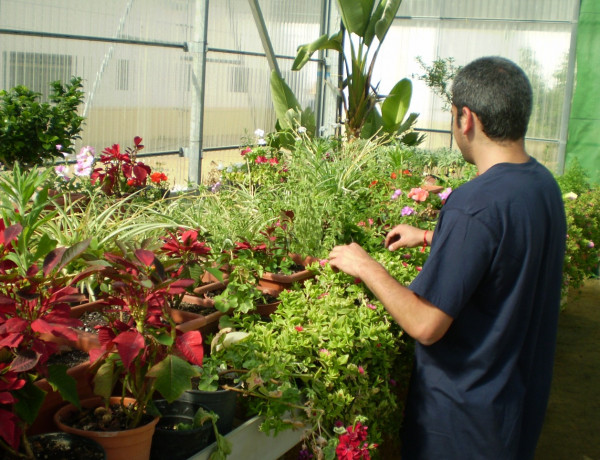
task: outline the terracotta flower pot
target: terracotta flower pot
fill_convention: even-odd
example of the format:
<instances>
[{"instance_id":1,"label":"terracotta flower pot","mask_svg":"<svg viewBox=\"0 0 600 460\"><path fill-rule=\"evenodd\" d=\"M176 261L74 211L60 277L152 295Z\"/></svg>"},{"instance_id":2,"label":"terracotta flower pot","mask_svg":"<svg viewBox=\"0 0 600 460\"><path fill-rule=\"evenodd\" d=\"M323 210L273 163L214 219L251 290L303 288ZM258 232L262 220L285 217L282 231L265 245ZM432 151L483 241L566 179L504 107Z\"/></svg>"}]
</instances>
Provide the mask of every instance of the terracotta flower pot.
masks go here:
<instances>
[{"instance_id":1,"label":"terracotta flower pot","mask_svg":"<svg viewBox=\"0 0 600 460\"><path fill-rule=\"evenodd\" d=\"M159 417L155 417L150 422L136 428L120 431L89 431L72 427L62 422L68 418L68 415L79 410L74 406L70 404L61 408L55 413L54 420L58 428L62 431L93 439L103 446L107 455L107 460L149 460L151 449L152 439ZM80 401L83 408L100 407L103 403L101 397L96 397ZM119 404L121 401L121 397L112 397L109 404ZM126 404L135 402L132 398L125 398L124 403Z\"/></svg>"},{"instance_id":2,"label":"terracotta flower pot","mask_svg":"<svg viewBox=\"0 0 600 460\"><path fill-rule=\"evenodd\" d=\"M66 403L58 391L53 390L51 386L45 378L36 382L34 384L47 393L43 403L38 413L36 420L28 430L28 435L32 435L54 431L56 427L53 420L54 415L59 408ZM93 380L93 373L89 371L90 365L89 361L71 368L67 370L67 374L75 379L77 387L77 393L81 399L88 398L94 396L92 378Z\"/></svg>"},{"instance_id":3,"label":"terracotta flower pot","mask_svg":"<svg viewBox=\"0 0 600 460\"><path fill-rule=\"evenodd\" d=\"M304 269L297 272L287 275L268 272L265 272L259 281L259 286L273 290L277 290L280 292L291 287L295 283L299 283L311 278L314 277L314 273L307 269ZM289 257L299 266L305 267L319 260L312 257L304 257L297 254L290 254Z\"/></svg>"}]
</instances>

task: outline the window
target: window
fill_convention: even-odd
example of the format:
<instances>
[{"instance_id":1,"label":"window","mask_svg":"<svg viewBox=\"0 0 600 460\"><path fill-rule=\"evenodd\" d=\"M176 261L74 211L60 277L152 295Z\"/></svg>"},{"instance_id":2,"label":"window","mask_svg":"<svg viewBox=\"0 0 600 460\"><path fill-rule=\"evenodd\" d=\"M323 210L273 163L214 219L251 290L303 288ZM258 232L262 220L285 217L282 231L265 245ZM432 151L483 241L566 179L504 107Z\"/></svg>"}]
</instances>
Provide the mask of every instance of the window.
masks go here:
<instances>
[{"instance_id":1,"label":"window","mask_svg":"<svg viewBox=\"0 0 600 460\"><path fill-rule=\"evenodd\" d=\"M116 85L116 90L128 91L129 87L129 61L124 59L120 59L116 61L117 68Z\"/></svg>"},{"instance_id":2,"label":"window","mask_svg":"<svg viewBox=\"0 0 600 460\"><path fill-rule=\"evenodd\" d=\"M50 83L56 81L60 81L66 83L70 81L73 75L72 72L75 56L66 55L11 51L3 53L4 83L4 88L9 89L19 85L25 86L31 90L42 94L42 100L47 101L51 90Z\"/></svg>"}]
</instances>

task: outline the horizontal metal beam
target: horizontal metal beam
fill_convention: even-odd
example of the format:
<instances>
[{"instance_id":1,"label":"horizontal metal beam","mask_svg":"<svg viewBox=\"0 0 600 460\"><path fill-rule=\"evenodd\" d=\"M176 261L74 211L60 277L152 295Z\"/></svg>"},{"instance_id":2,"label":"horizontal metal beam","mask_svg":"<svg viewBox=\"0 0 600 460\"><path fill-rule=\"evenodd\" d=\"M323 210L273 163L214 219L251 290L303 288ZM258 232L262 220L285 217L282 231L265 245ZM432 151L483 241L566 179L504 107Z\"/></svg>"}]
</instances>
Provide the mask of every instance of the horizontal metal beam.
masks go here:
<instances>
[{"instance_id":1,"label":"horizontal metal beam","mask_svg":"<svg viewBox=\"0 0 600 460\"><path fill-rule=\"evenodd\" d=\"M150 46L181 49L185 51L187 48L187 43L180 43L142 40L114 38L80 35L63 34L37 31L29 31L10 29L0 29L0 34L11 35L30 36L44 38L52 38L100 42L122 44Z\"/></svg>"}]
</instances>

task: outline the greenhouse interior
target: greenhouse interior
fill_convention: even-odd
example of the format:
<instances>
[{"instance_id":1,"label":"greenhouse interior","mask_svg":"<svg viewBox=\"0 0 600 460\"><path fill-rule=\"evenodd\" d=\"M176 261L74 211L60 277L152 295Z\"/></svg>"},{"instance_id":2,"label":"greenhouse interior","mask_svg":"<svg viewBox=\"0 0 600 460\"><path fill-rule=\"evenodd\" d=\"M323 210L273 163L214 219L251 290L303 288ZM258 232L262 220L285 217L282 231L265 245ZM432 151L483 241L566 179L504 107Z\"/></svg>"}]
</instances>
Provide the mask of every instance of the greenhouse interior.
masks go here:
<instances>
[{"instance_id":1,"label":"greenhouse interior","mask_svg":"<svg viewBox=\"0 0 600 460\"><path fill-rule=\"evenodd\" d=\"M600 295L600 0L300 0L0 0L0 459L215 460L449 459L600 460L598 404Z\"/></svg>"}]
</instances>

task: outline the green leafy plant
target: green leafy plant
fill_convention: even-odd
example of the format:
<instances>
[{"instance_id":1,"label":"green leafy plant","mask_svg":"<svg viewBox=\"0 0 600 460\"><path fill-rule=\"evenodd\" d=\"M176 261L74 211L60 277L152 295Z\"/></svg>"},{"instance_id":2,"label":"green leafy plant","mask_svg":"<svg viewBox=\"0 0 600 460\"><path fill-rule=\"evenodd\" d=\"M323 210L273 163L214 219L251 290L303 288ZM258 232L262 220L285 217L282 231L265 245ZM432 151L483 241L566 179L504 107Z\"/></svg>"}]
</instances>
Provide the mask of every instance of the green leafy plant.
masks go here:
<instances>
[{"instance_id":1,"label":"green leafy plant","mask_svg":"<svg viewBox=\"0 0 600 460\"><path fill-rule=\"evenodd\" d=\"M349 136L356 138L369 138L376 134L391 136L400 136L404 144L415 145L422 141L422 137L413 132L406 132L416 122L417 114L413 113L406 117L412 94L412 83L407 79L403 79L396 83L386 98L379 94L371 79L379 51L400 6L402 0L369 0L365 1L345 0L338 0L337 5L342 17L343 28L331 36L323 35L313 42L299 47L291 70L300 70L310 59L315 52L322 50L333 50L340 53L345 67L345 78L338 90L342 101L345 114L344 122ZM344 39L349 47L349 54L344 50Z\"/></svg>"},{"instance_id":2,"label":"green leafy plant","mask_svg":"<svg viewBox=\"0 0 600 460\"><path fill-rule=\"evenodd\" d=\"M430 65L426 64L420 55L416 59L421 68L424 73L419 75L412 75L422 81L440 97L444 104L443 109L449 112L452 105L451 94L450 90L452 81L457 73L461 68L461 66L456 66L454 58L437 58Z\"/></svg>"},{"instance_id":3,"label":"green leafy plant","mask_svg":"<svg viewBox=\"0 0 600 460\"><path fill-rule=\"evenodd\" d=\"M59 81L51 83L52 90L49 103L39 101L41 94L34 92L23 86L18 86L8 91L0 91L0 163L9 170L18 162L26 168L53 160L57 157L63 157L61 152L72 153L74 140L79 139L84 119L77 111L83 100L84 94L81 90L82 86L80 77L73 77L69 83L64 85Z\"/></svg>"}]
</instances>

